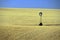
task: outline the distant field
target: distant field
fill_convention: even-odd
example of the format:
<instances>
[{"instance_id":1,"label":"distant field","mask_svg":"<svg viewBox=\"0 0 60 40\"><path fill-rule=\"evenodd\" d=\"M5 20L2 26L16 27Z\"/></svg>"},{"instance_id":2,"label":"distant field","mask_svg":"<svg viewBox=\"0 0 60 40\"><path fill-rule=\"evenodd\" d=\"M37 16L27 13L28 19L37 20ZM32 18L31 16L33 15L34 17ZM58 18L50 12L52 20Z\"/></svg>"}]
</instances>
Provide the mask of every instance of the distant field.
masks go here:
<instances>
[{"instance_id":1,"label":"distant field","mask_svg":"<svg viewBox=\"0 0 60 40\"><path fill-rule=\"evenodd\" d=\"M8 8L0 8L0 40L60 40L60 17L59 19L60 15L60 10L56 9L58 10L52 9L40 9L38 8L39 9L34 8L36 9L30 8L31 9L27 8L18 8L20 9L16 8L18 9L14 8L16 9ZM43 23L43 26L42 26L37 25L40 23L40 19L39 12L43 12L43 21L42 19Z\"/></svg>"},{"instance_id":2,"label":"distant field","mask_svg":"<svg viewBox=\"0 0 60 40\"><path fill-rule=\"evenodd\" d=\"M0 12L0 18L3 18L0 20L1 26L2 24L7 25L21 25L28 26L26 25L30 26L34 25L32 26L36 26L40 23L40 19L39 12L43 12L43 20L42 20L44 25L47 24L60 24L60 17L59 19L60 15L60 10L56 9L58 10L50 9L36 9L30 8L32 9L24 8L26 9L22 8L18 9L14 8L16 9L12 9L6 8L8 9L2 9L1 7Z\"/></svg>"}]
</instances>

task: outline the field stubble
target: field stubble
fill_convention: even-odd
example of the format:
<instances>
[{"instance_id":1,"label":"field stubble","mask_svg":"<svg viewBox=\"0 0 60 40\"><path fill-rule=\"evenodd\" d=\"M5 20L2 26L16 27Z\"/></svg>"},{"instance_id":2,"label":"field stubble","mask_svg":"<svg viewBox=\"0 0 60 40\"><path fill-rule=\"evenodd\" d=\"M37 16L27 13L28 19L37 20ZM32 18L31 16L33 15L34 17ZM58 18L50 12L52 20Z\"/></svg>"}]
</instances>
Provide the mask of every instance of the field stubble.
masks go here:
<instances>
[{"instance_id":1,"label":"field stubble","mask_svg":"<svg viewBox=\"0 0 60 40\"><path fill-rule=\"evenodd\" d=\"M60 15L60 10L53 10L49 9L51 10L45 9L0 9L0 40L60 40L60 17L59 19ZM39 22L40 24L40 19L39 12L42 11L43 13L43 21L42 19L44 26L38 26Z\"/></svg>"}]
</instances>

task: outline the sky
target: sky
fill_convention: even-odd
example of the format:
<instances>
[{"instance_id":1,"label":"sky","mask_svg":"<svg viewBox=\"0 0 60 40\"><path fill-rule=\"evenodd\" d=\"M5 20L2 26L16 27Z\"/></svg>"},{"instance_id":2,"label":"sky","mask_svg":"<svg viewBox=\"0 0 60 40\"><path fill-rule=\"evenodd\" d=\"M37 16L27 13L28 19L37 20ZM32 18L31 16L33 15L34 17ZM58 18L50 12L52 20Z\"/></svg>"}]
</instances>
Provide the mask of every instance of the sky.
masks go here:
<instances>
[{"instance_id":1,"label":"sky","mask_svg":"<svg viewBox=\"0 0 60 40\"><path fill-rule=\"evenodd\" d=\"M0 0L0 8L49 8L56 9L60 9L60 0Z\"/></svg>"}]
</instances>

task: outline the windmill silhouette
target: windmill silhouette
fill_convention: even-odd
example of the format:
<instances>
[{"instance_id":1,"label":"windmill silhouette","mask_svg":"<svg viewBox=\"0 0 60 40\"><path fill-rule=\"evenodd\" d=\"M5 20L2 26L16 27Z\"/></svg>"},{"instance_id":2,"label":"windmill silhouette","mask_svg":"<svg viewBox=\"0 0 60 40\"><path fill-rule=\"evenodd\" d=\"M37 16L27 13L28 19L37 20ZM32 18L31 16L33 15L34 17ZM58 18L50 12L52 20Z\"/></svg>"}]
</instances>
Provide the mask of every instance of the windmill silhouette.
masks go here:
<instances>
[{"instance_id":1,"label":"windmill silhouette","mask_svg":"<svg viewBox=\"0 0 60 40\"><path fill-rule=\"evenodd\" d=\"M43 25L42 20L42 12L39 12L40 19L40 23L39 26L42 26Z\"/></svg>"}]
</instances>

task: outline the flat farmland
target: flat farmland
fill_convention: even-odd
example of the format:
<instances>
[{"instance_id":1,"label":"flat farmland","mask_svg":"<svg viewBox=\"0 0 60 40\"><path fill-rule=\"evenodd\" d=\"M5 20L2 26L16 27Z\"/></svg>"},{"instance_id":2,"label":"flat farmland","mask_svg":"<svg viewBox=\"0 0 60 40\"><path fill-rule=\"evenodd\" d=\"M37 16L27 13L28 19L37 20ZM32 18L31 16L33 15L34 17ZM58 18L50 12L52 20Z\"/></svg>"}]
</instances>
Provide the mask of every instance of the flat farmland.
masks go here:
<instances>
[{"instance_id":1,"label":"flat farmland","mask_svg":"<svg viewBox=\"0 0 60 40\"><path fill-rule=\"evenodd\" d=\"M58 10L54 9L47 9L33 8L0 8L0 40L60 40L60 17L59 19L60 15L60 10L56 9ZM43 26L39 26L40 20L39 12L43 12L42 20L43 24Z\"/></svg>"}]
</instances>

